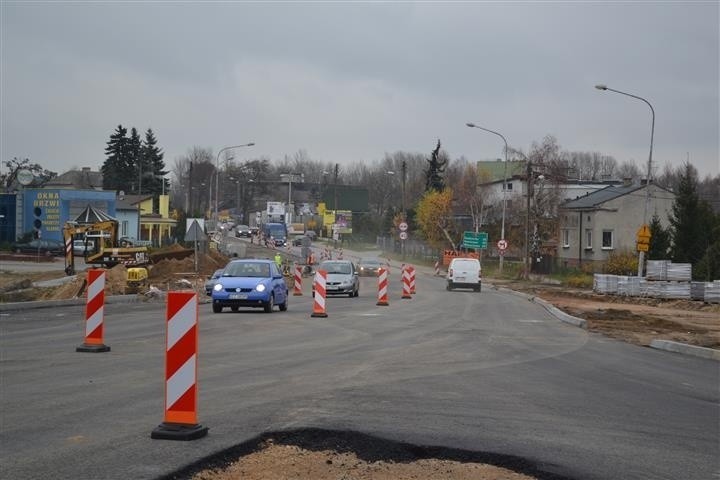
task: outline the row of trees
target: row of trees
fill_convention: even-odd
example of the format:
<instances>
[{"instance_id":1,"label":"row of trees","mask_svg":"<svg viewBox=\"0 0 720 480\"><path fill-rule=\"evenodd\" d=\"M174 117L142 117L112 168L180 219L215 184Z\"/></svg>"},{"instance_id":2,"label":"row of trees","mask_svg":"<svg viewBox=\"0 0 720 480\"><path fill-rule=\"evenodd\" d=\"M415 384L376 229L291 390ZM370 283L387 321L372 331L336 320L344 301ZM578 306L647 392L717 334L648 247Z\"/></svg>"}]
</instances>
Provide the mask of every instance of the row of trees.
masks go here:
<instances>
[{"instance_id":1,"label":"row of trees","mask_svg":"<svg viewBox=\"0 0 720 480\"><path fill-rule=\"evenodd\" d=\"M122 191L126 193L155 195L160 194L167 189L168 185L165 175L164 153L157 145L157 140L151 128L147 129L144 139L141 139L136 127L132 127L128 137L128 130L121 125L120 124L110 136L105 149L106 159L101 168L103 175L103 188L109 190Z\"/></svg>"}]
</instances>

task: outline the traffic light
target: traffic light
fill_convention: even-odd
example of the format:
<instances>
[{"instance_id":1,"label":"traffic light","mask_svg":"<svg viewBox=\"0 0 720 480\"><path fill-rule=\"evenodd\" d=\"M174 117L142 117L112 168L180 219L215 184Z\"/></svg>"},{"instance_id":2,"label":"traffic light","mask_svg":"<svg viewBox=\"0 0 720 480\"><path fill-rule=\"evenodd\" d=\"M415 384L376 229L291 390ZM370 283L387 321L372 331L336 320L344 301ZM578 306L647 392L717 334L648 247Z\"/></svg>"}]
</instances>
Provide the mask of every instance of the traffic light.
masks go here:
<instances>
[{"instance_id":1,"label":"traffic light","mask_svg":"<svg viewBox=\"0 0 720 480\"><path fill-rule=\"evenodd\" d=\"M41 217L42 211L40 207L35 207L33 211L34 216L33 227L34 227L33 234L33 238L39 239L41 236L42 221L40 217Z\"/></svg>"}]
</instances>

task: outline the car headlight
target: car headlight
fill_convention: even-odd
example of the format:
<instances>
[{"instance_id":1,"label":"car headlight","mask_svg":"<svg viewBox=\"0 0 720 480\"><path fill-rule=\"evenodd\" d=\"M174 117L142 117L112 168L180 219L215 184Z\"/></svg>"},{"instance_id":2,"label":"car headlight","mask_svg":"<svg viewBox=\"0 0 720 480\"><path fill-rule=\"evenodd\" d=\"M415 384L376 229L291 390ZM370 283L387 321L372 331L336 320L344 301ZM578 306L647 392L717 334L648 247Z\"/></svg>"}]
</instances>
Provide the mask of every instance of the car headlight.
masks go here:
<instances>
[{"instance_id":1,"label":"car headlight","mask_svg":"<svg viewBox=\"0 0 720 480\"><path fill-rule=\"evenodd\" d=\"M213 286L213 290L219 292L223 290L223 285L221 283L217 283Z\"/></svg>"},{"instance_id":2,"label":"car headlight","mask_svg":"<svg viewBox=\"0 0 720 480\"><path fill-rule=\"evenodd\" d=\"M265 291L266 288L264 284L259 284L256 286L256 290L259 292L261 292Z\"/></svg>"}]
</instances>

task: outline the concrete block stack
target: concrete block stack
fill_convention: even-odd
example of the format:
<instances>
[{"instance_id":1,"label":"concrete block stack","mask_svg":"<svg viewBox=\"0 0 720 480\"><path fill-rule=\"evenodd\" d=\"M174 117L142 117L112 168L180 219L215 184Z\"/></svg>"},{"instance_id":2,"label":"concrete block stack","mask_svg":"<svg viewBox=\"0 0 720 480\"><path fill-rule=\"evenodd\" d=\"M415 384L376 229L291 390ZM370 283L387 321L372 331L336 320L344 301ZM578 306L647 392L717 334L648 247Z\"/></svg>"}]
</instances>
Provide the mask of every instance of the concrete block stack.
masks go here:
<instances>
[{"instance_id":1,"label":"concrete block stack","mask_svg":"<svg viewBox=\"0 0 720 480\"><path fill-rule=\"evenodd\" d=\"M716 280L712 282L705 283L704 297L704 301L710 303L720 303L720 280Z\"/></svg>"},{"instance_id":2,"label":"concrete block stack","mask_svg":"<svg viewBox=\"0 0 720 480\"><path fill-rule=\"evenodd\" d=\"M614 275L602 274L594 274L593 285L593 291L604 294L616 294L618 289L618 276Z\"/></svg>"}]
</instances>

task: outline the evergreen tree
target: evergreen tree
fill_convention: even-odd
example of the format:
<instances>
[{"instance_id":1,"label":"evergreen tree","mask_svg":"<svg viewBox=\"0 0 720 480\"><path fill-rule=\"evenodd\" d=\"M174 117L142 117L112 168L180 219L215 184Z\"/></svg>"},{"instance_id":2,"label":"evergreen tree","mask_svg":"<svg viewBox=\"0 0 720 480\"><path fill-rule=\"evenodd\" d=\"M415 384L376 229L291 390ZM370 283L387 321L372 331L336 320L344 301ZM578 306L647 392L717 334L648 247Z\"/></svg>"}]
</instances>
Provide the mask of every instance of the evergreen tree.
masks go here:
<instances>
[{"instance_id":1,"label":"evergreen tree","mask_svg":"<svg viewBox=\"0 0 720 480\"><path fill-rule=\"evenodd\" d=\"M445 186L443 175L447 166L448 160L447 156L440 152L441 143L438 138L437 147L431 152L431 158L427 160L429 164L426 172L426 191L433 191L440 192L444 190Z\"/></svg>"},{"instance_id":2,"label":"evergreen tree","mask_svg":"<svg viewBox=\"0 0 720 480\"><path fill-rule=\"evenodd\" d=\"M127 155L129 167L134 178L132 182L134 194L147 194L148 190L144 184L149 176L147 168L144 163L144 159L142 153L142 141L136 128L132 126L127 145Z\"/></svg>"},{"instance_id":3,"label":"evergreen tree","mask_svg":"<svg viewBox=\"0 0 720 480\"><path fill-rule=\"evenodd\" d=\"M698 263L693 269L693 278L697 280L706 281L711 281L720 279L720 215L715 215L714 222L714 226L711 230L712 233L709 246L706 250L704 255Z\"/></svg>"},{"instance_id":4,"label":"evergreen tree","mask_svg":"<svg viewBox=\"0 0 720 480\"><path fill-rule=\"evenodd\" d=\"M712 213L706 202L700 202L697 190L697 170L687 162L680 177L678 189L670 218L672 237L672 246L671 253L673 261L678 263L683 262L695 265L704 255L706 250L710 244Z\"/></svg>"},{"instance_id":5,"label":"evergreen tree","mask_svg":"<svg viewBox=\"0 0 720 480\"><path fill-rule=\"evenodd\" d=\"M128 162L127 151L128 138L127 137L127 129L119 125L111 136L105 149L105 153L107 157L101 169L103 176L103 189L130 192L130 188L132 179L132 172Z\"/></svg>"},{"instance_id":6,"label":"evergreen tree","mask_svg":"<svg viewBox=\"0 0 720 480\"><path fill-rule=\"evenodd\" d=\"M668 258L669 253L671 246L671 239L670 232L663 227L657 214L656 213L653 217L649 226L651 234L648 256L648 260L663 260Z\"/></svg>"},{"instance_id":7,"label":"evergreen tree","mask_svg":"<svg viewBox=\"0 0 720 480\"><path fill-rule=\"evenodd\" d=\"M164 177L168 172L164 170L165 166L163 159L164 155L162 151L157 145L157 140L154 133L150 127L145 134L145 138L142 145L142 165L144 174L143 179L143 192L151 193L158 195L169 191L169 187L167 181Z\"/></svg>"}]
</instances>

